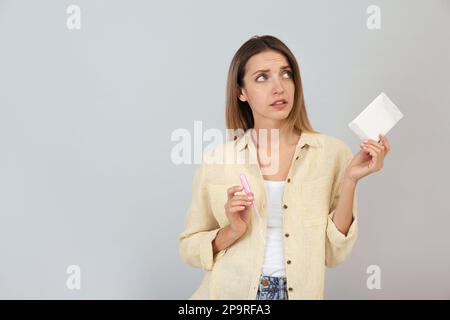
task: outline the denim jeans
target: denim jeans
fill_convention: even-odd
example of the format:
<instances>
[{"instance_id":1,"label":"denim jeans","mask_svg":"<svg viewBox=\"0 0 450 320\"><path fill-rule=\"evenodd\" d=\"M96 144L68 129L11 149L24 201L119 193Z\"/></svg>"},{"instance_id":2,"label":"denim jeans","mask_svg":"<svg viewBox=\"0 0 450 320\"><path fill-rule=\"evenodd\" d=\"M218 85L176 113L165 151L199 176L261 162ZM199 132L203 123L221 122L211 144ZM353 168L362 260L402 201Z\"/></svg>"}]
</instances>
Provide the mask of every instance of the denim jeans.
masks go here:
<instances>
[{"instance_id":1,"label":"denim jeans","mask_svg":"<svg viewBox=\"0 0 450 320\"><path fill-rule=\"evenodd\" d=\"M288 300L287 281L285 277L277 277L265 276L261 275L259 283L259 288L257 294L256 300Z\"/></svg>"}]
</instances>

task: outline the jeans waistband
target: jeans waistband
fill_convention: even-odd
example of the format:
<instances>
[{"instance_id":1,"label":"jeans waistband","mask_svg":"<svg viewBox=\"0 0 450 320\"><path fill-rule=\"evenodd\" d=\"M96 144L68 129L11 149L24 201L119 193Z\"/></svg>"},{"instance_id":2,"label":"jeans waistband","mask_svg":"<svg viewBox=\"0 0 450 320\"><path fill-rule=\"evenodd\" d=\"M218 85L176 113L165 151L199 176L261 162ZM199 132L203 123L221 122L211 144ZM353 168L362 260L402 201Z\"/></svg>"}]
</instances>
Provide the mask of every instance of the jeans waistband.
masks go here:
<instances>
[{"instance_id":1,"label":"jeans waistband","mask_svg":"<svg viewBox=\"0 0 450 320\"><path fill-rule=\"evenodd\" d=\"M276 277L260 275L260 288L266 288L276 286L282 289L286 288L287 282L287 281L286 277Z\"/></svg>"}]
</instances>

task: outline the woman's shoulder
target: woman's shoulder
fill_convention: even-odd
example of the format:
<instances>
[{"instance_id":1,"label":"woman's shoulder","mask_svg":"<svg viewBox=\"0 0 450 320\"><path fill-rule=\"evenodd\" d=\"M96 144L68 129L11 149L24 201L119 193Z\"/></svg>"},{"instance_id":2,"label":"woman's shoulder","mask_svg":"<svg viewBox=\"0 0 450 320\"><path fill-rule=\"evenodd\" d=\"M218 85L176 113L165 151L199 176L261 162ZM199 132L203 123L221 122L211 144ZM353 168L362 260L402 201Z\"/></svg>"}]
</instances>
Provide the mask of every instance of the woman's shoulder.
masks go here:
<instances>
[{"instance_id":1,"label":"woman's shoulder","mask_svg":"<svg viewBox=\"0 0 450 320\"><path fill-rule=\"evenodd\" d=\"M233 155L237 152L244 141L244 137L239 137L238 139L225 141L224 143L220 143L207 148L203 153L203 162L206 164L220 164L227 159L227 156Z\"/></svg>"},{"instance_id":2,"label":"woman's shoulder","mask_svg":"<svg viewBox=\"0 0 450 320\"><path fill-rule=\"evenodd\" d=\"M325 150L331 153L331 154L344 155L344 156L353 152L347 143L341 139L327 134L321 133L314 133L321 142L321 144Z\"/></svg>"},{"instance_id":3,"label":"woman's shoulder","mask_svg":"<svg viewBox=\"0 0 450 320\"><path fill-rule=\"evenodd\" d=\"M321 147L323 154L324 152L328 158L333 159L346 159L353 156L352 150L344 140L328 134L316 132L312 133L308 133L308 135L317 141L319 146Z\"/></svg>"},{"instance_id":4,"label":"woman's shoulder","mask_svg":"<svg viewBox=\"0 0 450 320\"><path fill-rule=\"evenodd\" d=\"M334 136L328 134L322 133L311 133L322 143L323 147L334 150L341 150L350 149L350 148L347 143L343 140Z\"/></svg>"}]
</instances>

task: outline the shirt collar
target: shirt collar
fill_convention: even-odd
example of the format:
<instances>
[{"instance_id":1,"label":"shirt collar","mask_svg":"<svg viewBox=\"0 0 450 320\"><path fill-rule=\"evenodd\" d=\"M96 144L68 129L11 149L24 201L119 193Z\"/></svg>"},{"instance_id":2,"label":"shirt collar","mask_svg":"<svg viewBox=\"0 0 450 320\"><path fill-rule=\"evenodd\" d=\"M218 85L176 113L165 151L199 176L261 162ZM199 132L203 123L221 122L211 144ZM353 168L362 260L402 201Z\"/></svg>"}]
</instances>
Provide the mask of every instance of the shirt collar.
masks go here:
<instances>
[{"instance_id":1,"label":"shirt collar","mask_svg":"<svg viewBox=\"0 0 450 320\"><path fill-rule=\"evenodd\" d=\"M302 148L306 145L317 147L321 146L322 144L320 143L318 135L316 133L302 132L299 140L295 149ZM236 139L236 144L238 151L241 151L247 148L248 144L251 140L251 131L254 129L252 128L245 130L245 133Z\"/></svg>"}]
</instances>

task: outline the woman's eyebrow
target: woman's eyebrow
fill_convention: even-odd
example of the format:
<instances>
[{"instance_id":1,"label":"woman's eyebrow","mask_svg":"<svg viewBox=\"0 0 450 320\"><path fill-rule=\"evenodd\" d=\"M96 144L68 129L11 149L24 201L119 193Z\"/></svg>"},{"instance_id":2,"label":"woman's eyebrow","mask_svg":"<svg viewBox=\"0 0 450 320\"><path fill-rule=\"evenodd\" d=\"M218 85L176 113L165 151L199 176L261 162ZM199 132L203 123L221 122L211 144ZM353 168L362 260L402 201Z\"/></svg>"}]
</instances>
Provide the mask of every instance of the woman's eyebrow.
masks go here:
<instances>
[{"instance_id":1,"label":"woman's eyebrow","mask_svg":"<svg viewBox=\"0 0 450 320\"><path fill-rule=\"evenodd\" d=\"M253 73L252 76L257 73L260 72L268 72L271 70L269 69L261 69L263 70L258 70ZM281 67L280 70L290 69L292 68L288 65Z\"/></svg>"}]
</instances>

